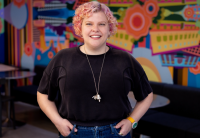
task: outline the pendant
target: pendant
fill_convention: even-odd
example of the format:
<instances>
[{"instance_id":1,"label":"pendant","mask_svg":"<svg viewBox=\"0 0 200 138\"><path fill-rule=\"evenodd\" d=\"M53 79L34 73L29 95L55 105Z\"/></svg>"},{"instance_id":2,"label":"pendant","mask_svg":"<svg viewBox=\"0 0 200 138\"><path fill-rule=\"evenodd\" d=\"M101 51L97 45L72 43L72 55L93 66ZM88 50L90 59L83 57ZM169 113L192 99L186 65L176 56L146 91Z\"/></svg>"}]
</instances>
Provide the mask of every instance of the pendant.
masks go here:
<instances>
[{"instance_id":1,"label":"pendant","mask_svg":"<svg viewBox=\"0 0 200 138\"><path fill-rule=\"evenodd\" d=\"M92 97L93 98L95 99L93 100L98 100L100 102L101 97L99 96L101 95L97 94Z\"/></svg>"}]
</instances>

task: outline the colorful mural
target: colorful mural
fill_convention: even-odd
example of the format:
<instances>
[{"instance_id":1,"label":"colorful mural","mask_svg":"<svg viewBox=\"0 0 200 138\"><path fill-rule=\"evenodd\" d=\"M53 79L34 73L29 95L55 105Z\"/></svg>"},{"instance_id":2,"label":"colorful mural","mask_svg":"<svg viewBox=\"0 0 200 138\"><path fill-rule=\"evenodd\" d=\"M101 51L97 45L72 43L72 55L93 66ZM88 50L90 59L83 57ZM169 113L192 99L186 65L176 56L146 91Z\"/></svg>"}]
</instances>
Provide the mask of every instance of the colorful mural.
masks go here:
<instances>
[{"instance_id":1,"label":"colorful mural","mask_svg":"<svg viewBox=\"0 0 200 138\"><path fill-rule=\"evenodd\" d=\"M0 49L0 63L4 63L5 62L5 58L4 53L5 55L4 48L5 50L4 43L4 34L5 36L4 31L4 20L0 18L0 41L1 42L0 47L1 51ZM2 0L0 0L0 17L1 17L2 14L1 9L3 9L4 5L4 1Z\"/></svg>"},{"instance_id":2,"label":"colorful mural","mask_svg":"<svg viewBox=\"0 0 200 138\"><path fill-rule=\"evenodd\" d=\"M125 0L97 0L100 2L104 3L111 9L119 24L117 33L109 38L107 41L107 45L129 52L140 62L148 76L149 80L159 82L173 83L187 86L198 87L200 88L200 47L199 43L200 37L200 0ZM8 43L8 52L9 64L24 67L33 70L35 65L47 65L53 56L61 49L75 47L82 44L83 40L75 35L72 25L72 18L74 14L74 10L81 4L91 0L11 0L7 0L4 9L0 9L0 21L4 19L8 25L7 24L8 37L10 41ZM1 29L1 22L0 24L0 31Z\"/></svg>"},{"instance_id":3,"label":"colorful mural","mask_svg":"<svg viewBox=\"0 0 200 138\"><path fill-rule=\"evenodd\" d=\"M4 1L2 0L0 0L0 34L4 33L4 22L2 18L3 14L3 11L2 10L4 6Z\"/></svg>"},{"instance_id":4,"label":"colorful mural","mask_svg":"<svg viewBox=\"0 0 200 138\"><path fill-rule=\"evenodd\" d=\"M177 78L176 83L182 85L196 87L200 87L200 77L198 71L200 70L199 66L200 60L199 56L200 24L199 20L200 16L199 12L200 6L198 5L196 0L187 0L183 1L179 0L174 1L168 0L149 0L115 1L116 0L107 1L101 0L110 7L117 18L119 23L118 30L115 36L112 36L108 41L108 45L125 50L131 53L141 64L145 70L149 79L149 80L153 81L171 83L175 83L174 79Z\"/></svg>"}]
</instances>

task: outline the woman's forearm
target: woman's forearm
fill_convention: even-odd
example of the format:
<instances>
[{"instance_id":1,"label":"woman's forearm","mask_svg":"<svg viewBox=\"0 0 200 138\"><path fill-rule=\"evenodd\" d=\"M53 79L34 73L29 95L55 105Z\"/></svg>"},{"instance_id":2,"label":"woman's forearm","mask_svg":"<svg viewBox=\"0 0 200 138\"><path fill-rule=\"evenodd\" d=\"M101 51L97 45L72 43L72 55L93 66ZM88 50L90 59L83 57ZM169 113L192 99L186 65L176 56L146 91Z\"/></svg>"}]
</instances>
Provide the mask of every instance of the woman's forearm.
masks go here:
<instances>
[{"instance_id":1,"label":"woman's forearm","mask_svg":"<svg viewBox=\"0 0 200 138\"><path fill-rule=\"evenodd\" d=\"M58 112L57 108L56 107L55 103L49 100L48 99L48 95L40 93L41 92L37 92L37 100L39 105L41 109L46 115L55 125L61 121L62 121L62 119Z\"/></svg>"},{"instance_id":2,"label":"woman's forearm","mask_svg":"<svg viewBox=\"0 0 200 138\"><path fill-rule=\"evenodd\" d=\"M132 112L129 117L133 118L137 123L140 119L146 112L149 108L152 102L153 98L153 92L151 93L143 100L139 102L137 102L135 106L133 111ZM127 133L131 131L132 123L131 124L132 119L131 121L128 119L124 119L118 123L115 127L116 128L120 128L121 126L121 129L119 133L120 134L127 135Z\"/></svg>"},{"instance_id":3,"label":"woman's forearm","mask_svg":"<svg viewBox=\"0 0 200 138\"><path fill-rule=\"evenodd\" d=\"M153 92L151 92L145 99L139 102L137 102L131 114L130 113L130 117L132 117L137 123L140 119L146 112L149 108L153 100Z\"/></svg>"}]
</instances>

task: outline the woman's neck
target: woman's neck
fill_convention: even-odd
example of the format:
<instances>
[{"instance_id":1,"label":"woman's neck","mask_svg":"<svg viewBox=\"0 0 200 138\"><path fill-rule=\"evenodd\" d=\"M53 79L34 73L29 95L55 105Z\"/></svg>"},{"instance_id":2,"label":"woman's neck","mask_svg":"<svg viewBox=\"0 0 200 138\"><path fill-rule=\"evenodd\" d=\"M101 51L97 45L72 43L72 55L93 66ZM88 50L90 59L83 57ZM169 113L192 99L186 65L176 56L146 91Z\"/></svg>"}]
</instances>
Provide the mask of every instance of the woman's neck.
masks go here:
<instances>
[{"instance_id":1,"label":"woman's neck","mask_svg":"<svg viewBox=\"0 0 200 138\"><path fill-rule=\"evenodd\" d=\"M83 54L92 55L99 55L103 54L109 50L109 47L107 46L96 49L90 48L85 45L83 45L81 46L80 47L81 52L85 53Z\"/></svg>"}]
</instances>

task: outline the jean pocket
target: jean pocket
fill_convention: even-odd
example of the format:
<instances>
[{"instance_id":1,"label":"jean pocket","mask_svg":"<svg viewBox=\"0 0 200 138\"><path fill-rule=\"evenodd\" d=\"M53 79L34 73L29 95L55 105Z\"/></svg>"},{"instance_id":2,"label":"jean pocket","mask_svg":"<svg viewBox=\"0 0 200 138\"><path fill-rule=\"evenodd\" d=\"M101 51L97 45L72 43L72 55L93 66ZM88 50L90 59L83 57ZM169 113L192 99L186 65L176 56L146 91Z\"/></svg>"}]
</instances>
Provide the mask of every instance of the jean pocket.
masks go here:
<instances>
[{"instance_id":1,"label":"jean pocket","mask_svg":"<svg viewBox=\"0 0 200 138\"><path fill-rule=\"evenodd\" d=\"M124 135L120 135L119 133L121 128L119 128L117 129L113 127L114 129L114 134L118 136L119 137L126 137Z\"/></svg>"},{"instance_id":2,"label":"jean pocket","mask_svg":"<svg viewBox=\"0 0 200 138\"><path fill-rule=\"evenodd\" d=\"M64 136L60 135L60 138L70 138L70 137L74 132L74 130L76 126L76 123L75 125L74 123L73 128L69 134L68 136Z\"/></svg>"}]
</instances>

